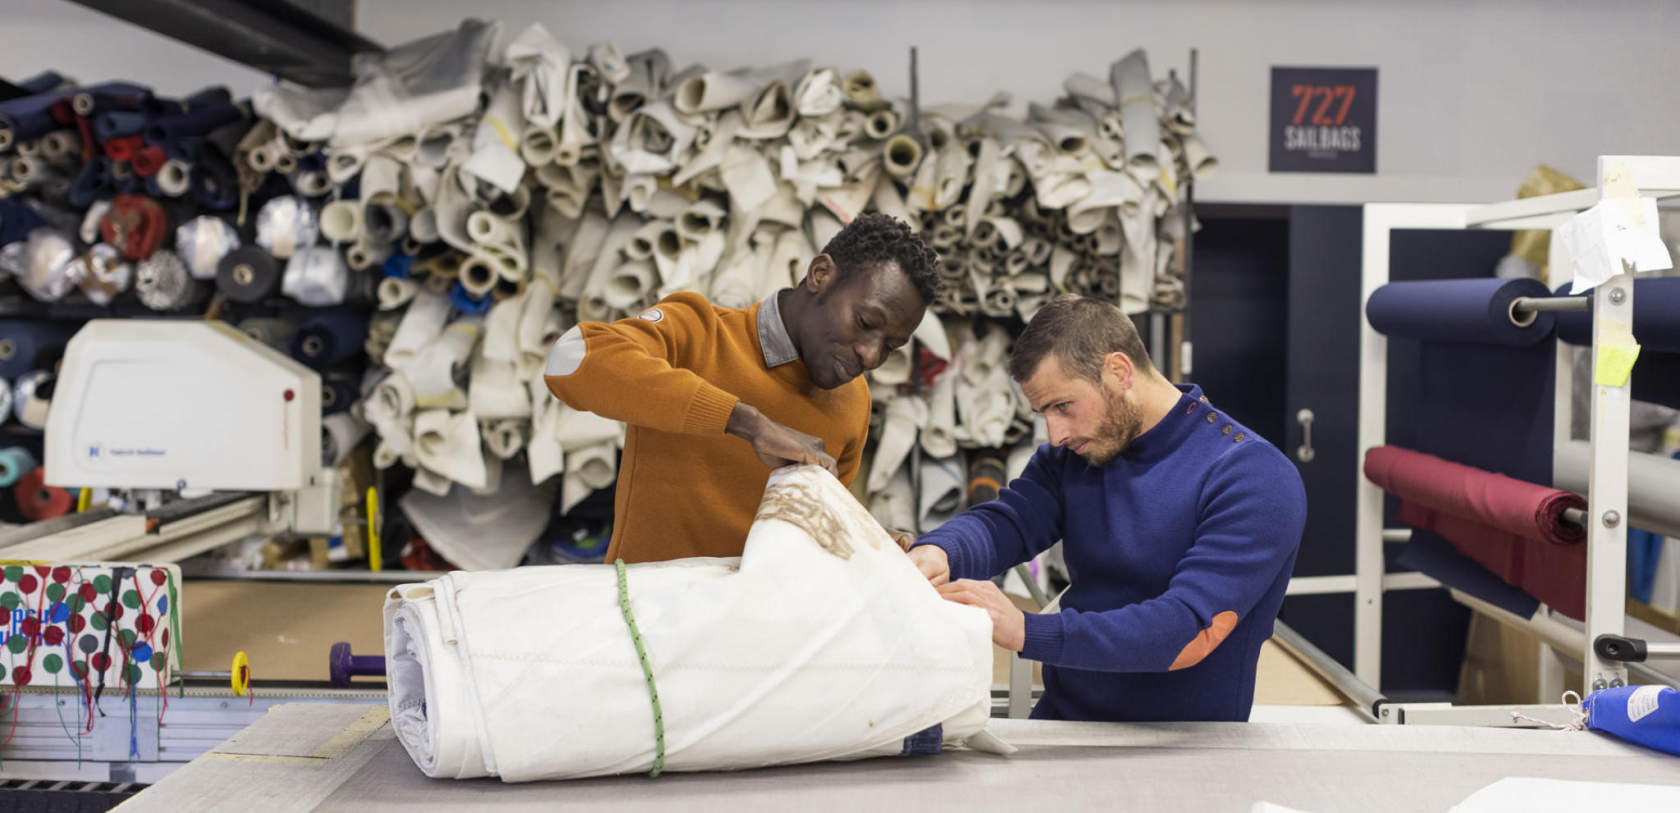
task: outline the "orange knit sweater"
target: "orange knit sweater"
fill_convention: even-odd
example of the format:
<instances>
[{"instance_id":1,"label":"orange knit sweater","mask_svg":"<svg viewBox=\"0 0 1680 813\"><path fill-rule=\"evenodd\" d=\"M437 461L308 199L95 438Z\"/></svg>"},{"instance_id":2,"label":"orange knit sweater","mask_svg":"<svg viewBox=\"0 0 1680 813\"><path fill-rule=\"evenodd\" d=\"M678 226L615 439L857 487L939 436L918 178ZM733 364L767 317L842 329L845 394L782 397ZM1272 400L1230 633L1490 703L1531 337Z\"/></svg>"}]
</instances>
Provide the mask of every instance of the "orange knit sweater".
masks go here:
<instances>
[{"instance_id":1,"label":"orange knit sweater","mask_svg":"<svg viewBox=\"0 0 1680 813\"><path fill-rule=\"evenodd\" d=\"M814 386L801 360L767 368L757 330L758 304L744 309L720 308L697 294L679 292L639 316L612 323L585 323L579 326L587 348L581 364L569 375L544 375L549 390L568 405L628 424L616 495L614 530L606 557L631 563L692 557L740 555L770 473L745 440L724 433L730 415L738 401L753 406L778 423L825 440L825 450L836 459L840 480L849 486L858 470L868 428L871 396L862 377L830 392Z\"/></svg>"}]
</instances>

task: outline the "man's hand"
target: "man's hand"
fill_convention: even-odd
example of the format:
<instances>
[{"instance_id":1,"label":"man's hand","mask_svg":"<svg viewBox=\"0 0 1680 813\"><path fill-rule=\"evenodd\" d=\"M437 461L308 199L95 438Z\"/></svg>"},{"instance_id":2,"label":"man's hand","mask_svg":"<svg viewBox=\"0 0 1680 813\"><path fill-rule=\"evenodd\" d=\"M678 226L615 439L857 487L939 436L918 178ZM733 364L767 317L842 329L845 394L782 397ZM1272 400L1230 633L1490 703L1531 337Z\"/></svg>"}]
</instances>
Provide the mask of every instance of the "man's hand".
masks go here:
<instances>
[{"instance_id":1,"label":"man's hand","mask_svg":"<svg viewBox=\"0 0 1680 813\"><path fill-rule=\"evenodd\" d=\"M994 643L1010 651L1020 652L1024 646L1024 613L1013 604L994 583L987 581L969 580L965 579L947 584L939 588L941 595L948 600L985 609L992 620Z\"/></svg>"},{"instance_id":2,"label":"man's hand","mask_svg":"<svg viewBox=\"0 0 1680 813\"><path fill-rule=\"evenodd\" d=\"M906 552L910 550L917 538L912 532L897 529L887 528L886 530L890 537L900 548Z\"/></svg>"},{"instance_id":3,"label":"man's hand","mask_svg":"<svg viewBox=\"0 0 1680 813\"><path fill-rule=\"evenodd\" d=\"M835 459L824 452L824 441L773 421L755 408L743 403L737 403L726 426L726 432L747 440L761 461L773 469L795 464L817 464L838 477Z\"/></svg>"},{"instance_id":4,"label":"man's hand","mask_svg":"<svg viewBox=\"0 0 1680 813\"><path fill-rule=\"evenodd\" d=\"M910 548L908 556L933 586L940 587L948 583L950 576L948 554L937 545L929 544Z\"/></svg>"}]
</instances>

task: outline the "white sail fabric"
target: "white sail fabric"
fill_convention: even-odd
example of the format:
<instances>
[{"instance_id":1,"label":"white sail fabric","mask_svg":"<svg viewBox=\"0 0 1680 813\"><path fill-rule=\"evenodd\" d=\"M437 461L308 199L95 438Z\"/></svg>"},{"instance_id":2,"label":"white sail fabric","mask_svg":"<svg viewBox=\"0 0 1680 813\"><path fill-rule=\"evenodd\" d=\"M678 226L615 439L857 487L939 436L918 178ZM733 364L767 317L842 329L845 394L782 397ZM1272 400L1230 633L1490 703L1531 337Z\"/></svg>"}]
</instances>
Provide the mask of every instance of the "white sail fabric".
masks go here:
<instances>
[{"instance_id":1,"label":"white sail fabric","mask_svg":"<svg viewBox=\"0 0 1680 813\"><path fill-rule=\"evenodd\" d=\"M983 611L943 600L898 547L834 477L817 467L799 466L774 471L740 559L692 558L626 567L627 596L652 670L662 711L665 771L718 770L899 754L914 734L991 750L1006 750L983 731L989 715L992 656L989 620ZM635 645L620 609L618 578L613 565L566 565L450 575L393 589L384 608L391 718L400 740L420 768L431 778L500 777L508 783L649 772L656 757L655 714Z\"/></svg>"}]
</instances>

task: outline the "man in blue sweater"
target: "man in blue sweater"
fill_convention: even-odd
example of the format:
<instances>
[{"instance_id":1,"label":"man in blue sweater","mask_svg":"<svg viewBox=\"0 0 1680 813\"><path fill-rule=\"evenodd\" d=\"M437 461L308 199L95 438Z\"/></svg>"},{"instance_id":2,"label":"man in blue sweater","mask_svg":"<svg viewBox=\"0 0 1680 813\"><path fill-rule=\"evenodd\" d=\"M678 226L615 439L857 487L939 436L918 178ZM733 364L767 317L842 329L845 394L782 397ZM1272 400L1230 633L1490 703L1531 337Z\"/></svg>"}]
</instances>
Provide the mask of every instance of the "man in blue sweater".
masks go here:
<instances>
[{"instance_id":1,"label":"man in blue sweater","mask_svg":"<svg viewBox=\"0 0 1680 813\"><path fill-rule=\"evenodd\" d=\"M1048 425L1051 444L1037 450L1024 471L996 500L976 506L918 540L909 555L948 599L988 610L996 644L1044 664L1045 693L1033 713L1035 718L1110 721L1178 720L1247 721L1251 709L1259 650L1271 633L1296 557L1306 515L1305 491L1295 466L1277 449L1212 406L1194 385L1174 386L1153 367L1132 322L1117 307L1094 298L1059 297L1039 311L1015 344L1010 373ZM1072 583L1055 614L1024 614L988 579L1036 556L1060 539Z\"/></svg>"}]
</instances>

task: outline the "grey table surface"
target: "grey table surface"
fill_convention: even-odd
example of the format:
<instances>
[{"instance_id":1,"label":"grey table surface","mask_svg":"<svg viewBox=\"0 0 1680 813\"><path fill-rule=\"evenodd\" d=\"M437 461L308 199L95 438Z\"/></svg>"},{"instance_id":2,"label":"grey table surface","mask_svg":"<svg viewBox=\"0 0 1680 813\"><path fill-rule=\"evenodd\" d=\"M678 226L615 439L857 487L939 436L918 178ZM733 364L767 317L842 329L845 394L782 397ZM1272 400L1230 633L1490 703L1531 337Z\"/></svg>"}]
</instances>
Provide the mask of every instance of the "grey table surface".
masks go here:
<instances>
[{"instance_id":1,"label":"grey table surface","mask_svg":"<svg viewBox=\"0 0 1680 813\"><path fill-rule=\"evenodd\" d=\"M791 811L894 809L941 810L1002 809L1197 811L1248 813L1259 800L1305 811L1445 811L1479 789L1508 776L1680 786L1680 760L1593 733L1456 727L1247 723L1105 724L994 720L990 730L1020 749L1009 757L959 750L935 756L814 764L729 773L671 774L523 784L486 780L431 780L422 774L396 739L383 706L300 704L276 707L268 716L118 808L126 813L187 810L300 811L551 810Z\"/></svg>"}]
</instances>

